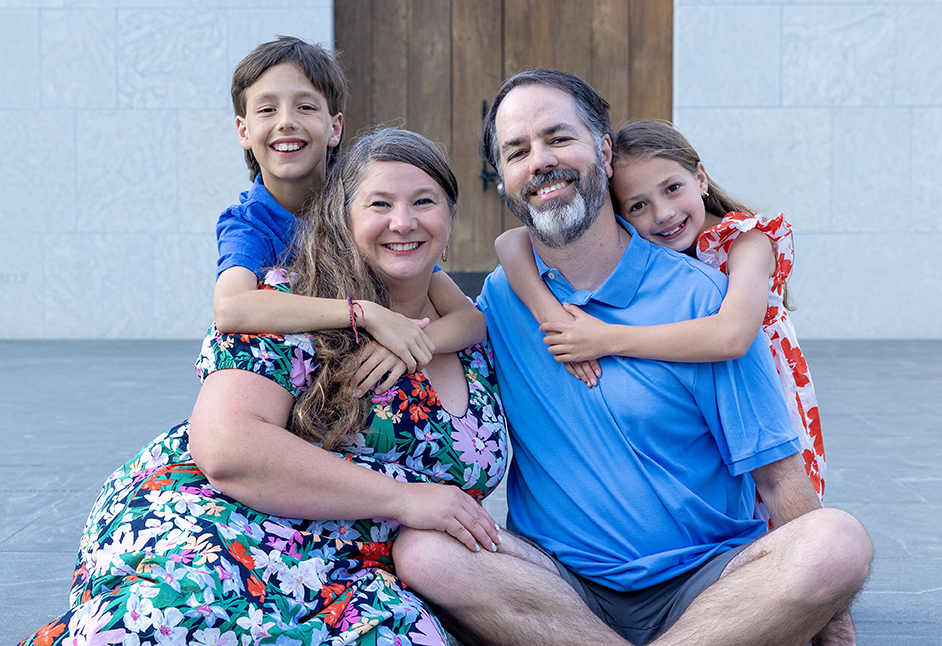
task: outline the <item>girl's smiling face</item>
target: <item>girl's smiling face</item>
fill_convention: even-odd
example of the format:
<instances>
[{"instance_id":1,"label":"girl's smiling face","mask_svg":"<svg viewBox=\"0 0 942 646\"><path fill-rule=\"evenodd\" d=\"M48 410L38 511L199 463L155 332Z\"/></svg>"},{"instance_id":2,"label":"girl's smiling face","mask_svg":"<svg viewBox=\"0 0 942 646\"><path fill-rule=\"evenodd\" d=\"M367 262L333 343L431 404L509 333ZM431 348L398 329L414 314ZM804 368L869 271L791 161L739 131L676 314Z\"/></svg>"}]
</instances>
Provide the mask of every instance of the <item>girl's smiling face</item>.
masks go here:
<instances>
[{"instance_id":1,"label":"girl's smiling face","mask_svg":"<svg viewBox=\"0 0 942 646\"><path fill-rule=\"evenodd\" d=\"M692 173L675 161L659 157L623 160L615 165L611 183L619 212L637 231L640 236L652 242L683 253L695 245L701 232L706 228L706 215L702 196L709 186L703 164L698 164L696 172Z\"/></svg>"}]
</instances>

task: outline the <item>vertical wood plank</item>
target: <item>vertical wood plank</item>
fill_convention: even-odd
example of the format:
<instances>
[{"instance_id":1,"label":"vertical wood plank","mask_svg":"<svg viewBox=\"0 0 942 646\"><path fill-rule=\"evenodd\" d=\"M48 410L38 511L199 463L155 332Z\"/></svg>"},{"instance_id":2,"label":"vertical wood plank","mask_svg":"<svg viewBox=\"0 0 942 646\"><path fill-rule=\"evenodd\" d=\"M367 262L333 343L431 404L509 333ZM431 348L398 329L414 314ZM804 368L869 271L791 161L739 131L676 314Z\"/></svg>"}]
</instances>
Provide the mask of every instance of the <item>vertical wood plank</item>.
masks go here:
<instances>
[{"instance_id":1,"label":"vertical wood plank","mask_svg":"<svg viewBox=\"0 0 942 646\"><path fill-rule=\"evenodd\" d=\"M485 192L480 177L482 162L477 152L482 120L482 103L492 101L504 78L502 64L502 0L452 0L453 92L453 146L451 158L460 189L460 214L452 237L450 257L445 269L464 271L489 271L498 264L492 243L502 230L503 204L492 183Z\"/></svg>"},{"instance_id":2,"label":"vertical wood plank","mask_svg":"<svg viewBox=\"0 0 942 646\"><path fill-rule=\"evenodd\" d=\"M556 66L553 40L554 0L504 0L504 78L510 77L524 69L542 67L551 68Z\"/></svg>"},{"instance_id":3,"label":"vertical wood plank","mask_svg":"<svg viewBox=\"0 0 942 646\"><path fill-rule=\"evenodd\" d=\"M631 116L672 119L672 56L673 34L673 0L634 0L631 4L631 44L630 61L631 67L630 110Z\"/></svg>"},{"instance_id":4,"label":"vertical wood plank","mask_svg":"<svg viewBox=\"0 0 942 646\"><path fill-rule=\"evenodd\" d=\"M613 128L618 128L621 123L627 119L629 110L629 14L629 3L625 0L594 0L592 16L592 75L589 81L600 95L611 104L610 117Z\"/></svg>"},{"instance_id":5,"label":"vertical wood plank","mask_svg":"<svg viewBox=\"0 0 942 646\"><path fill-rule=\"evenodd\" d=\"M407 18L408 14L408 0L374 0L372 7L374 29L372 35L372 94L370 104L371 124L385 123L392 125L400 123L407 118L407 88L408 70L407 66L408 30Z\"/></svg>"},{"instance_id":6,"label":"vertical wood plank","mask_svg":"<svg viewBox=\"0 0 942 646\"><path fill-rule=\"evenodd\" d=\"M406 127L443 144L451 150L452 90L451 39L451 3L440 0L411 0L409 23L407 117Z\"/></svg>"},{"instance_id":7,"label":"vertical wood plank","mask_svg":"<svg viewBox=\"0 0 942 646\"><path fill-rule=\"evenodd\" d=\"M342 143L346 144L353 139L356 132L371 123L370 98L373 94L372 83L372 13L370 0L336 0L334 4L334 33L335 49L348 84L348 96L344 112L344 133Z\"/></svg>"},{"instance_id":8,"label":"vertical wood plank","mask_svg":"<svg viewBox=\"0 0 942 646\"><path fill-rule=\"evenodd\" d=\"M492 241L503 229L520 224L506 210L492 183L484 193L479 175L482 164L477 154L482 102L492 100L504 78L529 67L557 67L578 75L593 85L612 104L612 125L616 128L631 115L671 118L673 0L427 0L334 0L335 42L351 88L345 115L345 142L359 130L376 122L405 120L407 126L447 145L461 191L461 213L454 233L447 269L461 271L488 271L497 264Z\"/></svg>"},{"instance_id":9,"label":"vertical wood plank","mask_svg":"<svg viewBox=\"0 0 942 646\"><path fill-rule=\"evenodd\" d=\"M554 17L553 28L554 66L559 69L573 74L590 82L592 71L592 8L584 2L574 2L570 0L555 0L553 13Z\"/></svg>"}]
</instances>

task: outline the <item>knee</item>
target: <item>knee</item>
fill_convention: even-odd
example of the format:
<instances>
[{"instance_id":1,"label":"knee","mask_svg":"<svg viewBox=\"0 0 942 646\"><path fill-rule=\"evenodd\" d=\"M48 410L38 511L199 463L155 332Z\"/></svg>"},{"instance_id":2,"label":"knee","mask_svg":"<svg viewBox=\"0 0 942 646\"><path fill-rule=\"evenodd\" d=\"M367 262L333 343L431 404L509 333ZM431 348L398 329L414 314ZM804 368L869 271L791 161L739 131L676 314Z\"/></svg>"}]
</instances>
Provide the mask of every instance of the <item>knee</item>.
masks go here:
<instances>
[{"instance_id":1,"label":"knee","mask_svg":"<svg viewBox=\"0 0 942 646\"><path fill-rule=\"evenodd\" d=\"M838 509L826 508L808 514L807 534L809 541L804 555L799 555L808 568L818 594L841 596L849 596L848 603L862 586L869 575L873 552L873 548L868 534L862 525L851 515Z\"/></svg>"},{"instance_id":2,"label":"knee","mask_svg":"<svg viewBox=\"0 0 942 646\"><path fill-rule=\"evenodd\" d=\"M442 603L450 585L450 572L459 565L460 553L455 550L456 546L466 549L449 536L437 531L427 530L420 530L403 527L393 544L392 556L397 576L417 593L433 603Z\"/></svg>"}]
</instances>

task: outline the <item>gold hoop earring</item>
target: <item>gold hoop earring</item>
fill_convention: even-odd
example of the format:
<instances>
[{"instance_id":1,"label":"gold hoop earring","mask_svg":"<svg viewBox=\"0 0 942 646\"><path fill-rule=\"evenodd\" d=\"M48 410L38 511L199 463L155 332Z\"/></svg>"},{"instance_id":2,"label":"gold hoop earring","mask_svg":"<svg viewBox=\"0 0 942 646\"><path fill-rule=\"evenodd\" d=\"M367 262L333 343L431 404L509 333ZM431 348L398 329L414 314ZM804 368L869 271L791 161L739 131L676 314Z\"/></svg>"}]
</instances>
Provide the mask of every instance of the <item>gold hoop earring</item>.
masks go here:
<instances>
[{"instance_id":1,"label":"gold hoop earring","mask_svg":"<svg viewBox=\"0 0 942 646\"><path fill-rule=\"evenodd\" d=\"M441 261L443 262L447 262L448 256L449 246L446 242L446 246L441 256Z\"/></svg>"},{"instance_id":2,"label":"gold hoop earring","mask_svg":"<svg viewBox=\"0 0 942 646\"><path fill-rule=\"evenodd\" d=\"M709 197L709 192L708 190L704 190L702 193L702 197L704 198Z\"/></svg>"}]
</instances>

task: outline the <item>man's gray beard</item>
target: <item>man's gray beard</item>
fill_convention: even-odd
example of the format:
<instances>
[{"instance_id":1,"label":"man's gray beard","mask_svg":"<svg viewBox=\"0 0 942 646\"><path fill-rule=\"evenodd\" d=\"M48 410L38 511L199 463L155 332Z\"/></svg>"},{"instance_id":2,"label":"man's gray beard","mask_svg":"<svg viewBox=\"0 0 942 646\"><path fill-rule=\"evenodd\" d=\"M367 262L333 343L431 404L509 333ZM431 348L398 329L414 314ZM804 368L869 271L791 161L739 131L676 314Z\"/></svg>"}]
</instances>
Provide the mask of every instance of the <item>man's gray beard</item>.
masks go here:
<instances>
[{"instance_id":1,"label":"man's gray beard","mask_svg":"<svg viewBox=\"0 0 942 646\"><path fill-rule=\"evenodd\" d=\"M527 201L515 197L506 199L507 206L515 216L524 223L539 243L551 248L560 248L581 238L596 220L608 189L607 178L603 164L599 155L598 163L592 166L584 177L579 178L576 196L568 202L552 202L541 209L537 209ZM553 172L565 173L562 171L554 171L541 177L541 181L554 181ZM529 192L525 189L524 194Z\"/></svg>"}]
</instances>

